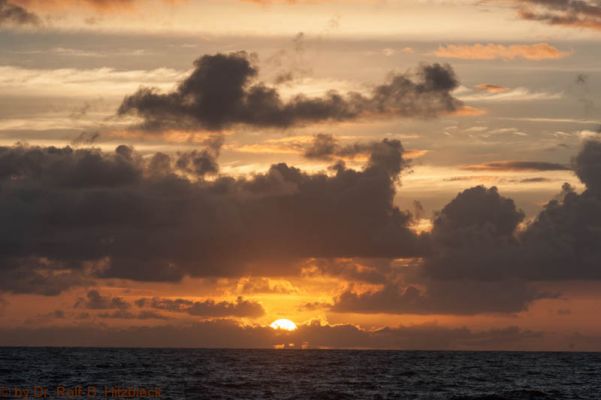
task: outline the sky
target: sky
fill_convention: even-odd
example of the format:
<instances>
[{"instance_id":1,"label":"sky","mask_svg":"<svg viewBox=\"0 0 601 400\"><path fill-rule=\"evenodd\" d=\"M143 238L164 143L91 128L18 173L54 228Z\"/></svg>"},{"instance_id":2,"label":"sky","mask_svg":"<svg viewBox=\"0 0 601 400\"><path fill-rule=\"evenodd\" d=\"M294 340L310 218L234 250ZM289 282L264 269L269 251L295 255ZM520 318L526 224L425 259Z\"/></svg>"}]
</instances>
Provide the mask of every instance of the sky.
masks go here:
<instances>
[{"instance_id":1,"label":"sky","mask_svg":"<svg viewBox=\"0 0 601 400\"><path fill-rule=\"evenodd\" d=\"M601 95L601 1L593 0L0 0L0 227L0 345L285 348L334 348L601 351L601 323L597 317L601 290ZM277 319L292 320L298 328L290 331L269 327Z\"/></svg>"}]
</instances>

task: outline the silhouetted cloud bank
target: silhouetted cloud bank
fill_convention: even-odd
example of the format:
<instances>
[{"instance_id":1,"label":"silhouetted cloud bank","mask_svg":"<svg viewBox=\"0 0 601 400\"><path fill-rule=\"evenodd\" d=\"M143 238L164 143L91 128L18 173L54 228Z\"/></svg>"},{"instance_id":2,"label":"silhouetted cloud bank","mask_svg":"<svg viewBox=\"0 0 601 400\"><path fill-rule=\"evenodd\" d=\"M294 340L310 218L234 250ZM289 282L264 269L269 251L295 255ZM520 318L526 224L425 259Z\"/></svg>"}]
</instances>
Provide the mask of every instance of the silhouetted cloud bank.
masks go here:
<instances>
[{"instance_id":1,"label":"silhouetted cloud bank","mask_svg":"<svg viewBox=\"0 0 601 400\"><path fill-rule=\"evenodd\" d=\"M324 325L317 322L299 326L294 332L276 331L268 327L258 326L240 326L237 322L230 320L214 320L184 325L171 324L167 325L136 327L122 329L91 326L20 328L0 328L0 344L12 346L24 345L35 346L66 346L137 347L222 348L227 347L250 348L271 348L277 345L288 345L292 343L295 348L363 348L386 349L418 349L422 350L463 349L477 350L494 349L524 349L535 344L543 337L542 333L512 327L475 331L462 327L454 328L431 325L421 325L381 329L372 331L361 329L353 325Z\"/></svg>"},{"instance_id":2,"label":"silhouetted cloud bank","mask_svg":"<svg viewBox=\"0 0 601 400\"><path fill-rule=\"evenodd\" d=\"M338 160L328 173L309 173L282 163L273 165L267 172L239 178L219 174L216 161L221 143L218 137L207 141L204 148L185 156L159 153L144 158L129 146L118 146L112 154L93 149L17 146L0 148L0 221L5 228L0 235L0 291L55 295L68 288L85 285L102 278L119 278L146 281L179 281L184 277L298 276L306 266L314 273L339 277L352 284L335 299L331 309L337 312L443 314L513 313L523 311L534 301L559 295L542 291L533 283L544 281L601 279L601 142L586 141L571 167L587 188L580 194L568 185L529 223L524 225L524 213L496 189L479 186L463 190L434 217L432 232L418 235L410 229L414 217L393 204L400 175L407 166L401 142L387 139L344 148L330 136L317 136L309 149L315 157L326 158L358 151L368 156L364 168L353 171ZM241 299L235 302L220 303L209 300L182 305L181 313L210 316L260 316L261 305ZM90 290L79 306L89 309L125 310L128 306ZM165 310L176 300L147 300L151 308ZM370 291L355 291L352 282L365 282L378 286ZM400 270L396 259L414 260ZM210 163L192 161L210 159Z\"/></svg>"},{"instance_id":3,"label":"silhouetted cloud bank","mask_svg":"<svg viewBox=\"0 0 601 400\"><path fill-rule=\"evenodd\" d=\"M411 216L394 206L395 183L404 164L400 141L384 140L374 148L364 169L357 171L336 163L333 174L310 174L282 163L273 165L266 173L240 178L219 175L211 181L203 179L207 169L203 161L197 165L186 158L186 168L182 168L182 155L157 154L144 158L129 146L119 146L112 154L93 149L18 146L0 148L0 220L5 228L0 235L0 290L53 294L72 286L84 284L90 277L110 277L149 281L176 281L185 276L237 276L252 272L273 275L284 275L299 272L293 261L311 257L399 257L420 255L424 252L423 240L409 229ZM192 159L213 152L210 142L207 149L193 153ZM200 169L197 174L191 174L187 167Z\"/></svg>"},{"instance_id":4,"label":"silhouetted cloud bank","mask_svg":"<svg viewBox=\"0 0 601 400\"><path fill-rule=\"evenodd\" d=\"M428 118L458 110L463 104L450 94L459 85L453 69L447 64L421 65L414 74L395 74L385 83L374 87L369 95L353 92L342 94L332 90L321 97L310 97L300 94L284 101L277 89L255 80L259 72L246 52L225 54L205 55L195 61L192 73L181 82L175 91L168 93L161 93L155 88L143 88L124 99L118 111L120 115L134 114L143 118L142 128L150 130L175 128L180 129L202 128L212 130L219 130L239 123L260 127L288 127L294 125L327 121L343 121L372 116Z\"/></svg>"}]
</instances>

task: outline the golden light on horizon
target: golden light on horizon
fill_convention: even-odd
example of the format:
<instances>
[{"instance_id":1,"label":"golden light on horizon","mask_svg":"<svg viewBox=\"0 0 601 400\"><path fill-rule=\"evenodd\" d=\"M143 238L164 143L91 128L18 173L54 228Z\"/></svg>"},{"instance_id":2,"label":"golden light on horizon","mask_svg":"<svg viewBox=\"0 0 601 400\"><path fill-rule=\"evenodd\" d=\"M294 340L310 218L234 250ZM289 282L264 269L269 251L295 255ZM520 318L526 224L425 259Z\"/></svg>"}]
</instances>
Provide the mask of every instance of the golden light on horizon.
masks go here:
<instances>
[{"instance_id":1,"label":"golden light on horizon","mask_svg":"<svg viewBox=\"0 0 601 400\"><path fill-rule=\"evenodd\" d=\"M292 321L288 319L278 319L271 323L270 327L276 330L280 330L293 331L297 329L297 325Z\"/></svg>"}]
</instances>

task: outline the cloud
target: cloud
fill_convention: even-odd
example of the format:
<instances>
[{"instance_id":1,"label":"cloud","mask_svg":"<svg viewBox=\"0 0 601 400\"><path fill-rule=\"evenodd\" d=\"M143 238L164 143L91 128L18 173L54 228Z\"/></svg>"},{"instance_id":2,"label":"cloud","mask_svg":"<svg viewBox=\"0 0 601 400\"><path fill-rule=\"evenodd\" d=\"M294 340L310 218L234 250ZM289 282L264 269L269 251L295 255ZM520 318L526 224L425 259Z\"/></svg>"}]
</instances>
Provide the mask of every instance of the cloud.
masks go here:
<instances>
[{"instance_id":1,"label":"cloud","mask_svg":"<svg viewBox=\"0 0 601 400\"><path fill-rule=\"evenodd\" d=\"M170 318L166 316L152 311L142 311L135 313L125 310L114 310L116 311L98 313L96 316L103 319L120 319L133 320L131 319L140 320L166 320Z\"/></svg>"},{"instance_id":2,"label":"cloud","mask_svg":"<svg viewBox=\"0 0 601 400\"><path fill-rule=\"evenodd\" d=\"M71 11L76 7L87 7L92 8L94 12L120 12L132 10L141 3L139 0L0 0L0 26L22 26L27 25L34 26L38 26L43 23L37 12L53 12L57 14ZM162 0L166 3L174 4L174 0Z\"/></svg>"},{"instance_id":3,"label":"cloud","mask_svg":"<svg viewBox=\"0 0 601 400\"><path fill-rule=\"evenodd\" d=\"M365 257L411 257L424 253L424 240L410 230L411 216L393 204L398 175L405 164L400 141L385 140L372 149L365 167L357 171L337 163L330 172L310 174L282 163L273 165L267 172L239 178L219 174L209 181L201 173L193 176L178 164L179 156L160 153L143 157L130 147L118 146L113 153L104 153L97 149L13 146L0 148L0 222L4 228L0 236L0 290L52 294L98 277L156 281L177 281L186 276L202 276L237 277L258 274L265 276L283 276L299 272L299 260L308 258ZM220 142L205 142L207 153Z\"/></svg>"},{"instance_id":4,"label":"cloud","mask_svg":"<svg viewBox=\"0 0 601 400\"><path fill-rule=\"evenodd\" d=\"M378 146L378 141L356 142L348 143L344 137L342 145L340 138L330 134L319 133L314 135L298 135L272 138L256 144L237 144L228 148L231 150L242 153L263 154L288 154L301 155L308 159L324 161L345 161L349 160L357 162L367 160L372 149ZM412 159L424 156L429 151L421 149L404 149L403 156L407 161L408 165ZM420 136L414 134L412 135L395 135L398 137L415 138Z\"/></svg>"},{"instance_id":5,"label":"cloud","mask_svg":"<svg viewBox=\"0 0 601 400\"><path fill-rule=\"evenodd\" d=\"M304 311L304 310L309 311L313 311L327 309L331 308L332 304L328 303L320 302L308 302L310 303L306 303L299 307L299 310Z\"/></svg>"},{"instance_id":6,"label":"cloud","mask_svg":"<svg viewBox=\"0 0 601 400\"><path fill-rule=\"evenodd\" d=\"M193 316L222 318L223 317L237 317L256 318L265 315L263 307L258 303L238 297L235 302L222 301L218 302L210 299L202 301L193 301L185 299L180 299L156 298L149 299L143 298L136 301L136 305L140 307L150 307L156 309L172 312L183 312Z\"/></svg>"},{"instance_id":7,"label":"cloud","mask_svg":"<svg viewBox=\"0 0 601 400\"><path fill-rule=\"evenodd\" d=\"M473 175L469 176L456 176L444 179L444 181L453 182L463 181L486 182L509 183L537 183L552 182L553 179L542 177L516 178L509 178L501 177L497 175Z\"/></svg>"},{"instance_id":8,"label":"cloud","mask_svg":"<svg viewBox=\"0 0 601 400\"><path fill-rule=\"evenodd\" d=\"M477 92L473 93L467 92L457 96L459 99L466 102L500 102L517 101L556 100L562 98L562 93L547 92L541 91L542 92L532 91L523 87L510 88L498 87L493 87L487 86L485 90L480 86L476 87Z\"/></svg>"},{"instance_id":9,"label":"cloud","mask_svg":"<svg viewBox=\"0 0 601 400\"><path fill-rule=\"evenodd\" d=\"M25 7L30 7L37 10L57 10L61 11L65 9L71 9L75 7L90 7L96 11L107 12L116 12L126 10L131 10L143 4L143 2L139 0L13 0L14 3L17 3ZM176 2L176 0L160 0L166 3L172 4Z\"/></svg>"},{"instance_id":10,"label":"cloud","mask_svg":"<svg viewBox=\"0 0 601 400\"><path fill-rule=\"evenodd\" d=\"M22 7L7 0L0 0L0 26L11 25L15 26L30 25L36 26L41 23L41 19L35 14Z\"/></svg>"},{"instance_id":11,"label":"cloud","mask_svg":"<svg viewBox=\"0 0 601 400\"><path fill-rule=\"evenodd\" d=\"M186 276L217 277L281 277L301 274L308 265L322 275L336 276L350 282L367 282L378 287L368 292L352 287L338 297L333 309L343 312L446 313L461 314L519 312L538 299L556 297L555 293L541 292L532 282L563 279L601 279L601 255L596 244L601 238L600 142L586 141L572 165L587 189L579 194L568 186L530 224L523 226L524 216L512 200L501 195L496 188L474 187L461 192L435 216L431 232L417 236L410 228L414 218L394 205L395 186L406 164L402 144L392 139L370 144L367 162L361 170L350 170L341 163L334 164L328 173L310 174L282 163L273 165L267 172L239 178L217 174L210 179L177 165L180 156L160 153L143 157L129 146L118 146L113 154L91 149L16 146L0 148L0 221L4 229L0 235L0 291L54 295L62 290L101 278L120 278L147 281L177 281ZM244 308L242 301L224 304L210 300L181 304L184 313L209 316ZM83 308L119 310L114 299L91 290L80 302ZM219 151L221 137L211 137L197 153ZM397 268L390 259L409 258L416 260L412 268ZM412 270L411 279L398 270ZM334 142L334 155L342 147Z\"/></svg>"},{"instance_id":12,"label":"cloud","mask_svg":"<svg viewBox=\"0 0 601 400\"><path fill-rule=\"evenodd\" d=\"M195 150L179 153L175 162L175 166L178 170L196 177L200 177L207 175L216 174L219 170L217 159L224 142L224 137L219 135L214 135L207 138L204 142L206 149L202 150ZM158 169L156 163L161 162L161 158L156 157L152 159L156 162L151 166L154 170ZM162 158L163 162L168 162L167 158ZM168 169L167 165L161 169Z\"/></svg>"},{"instance_id":13,"label":"cloud","mask_svg":"<svg viewBox=\"0 0 601 400\"><path fill-rule=\"evenodd\" d=\"M509 88L499 85L489 84L483 83L476 86L478 90L493 94L504 93L510 90Z\"/></svg>"},{"instance_id":14,"label":"cloud","mask_svg":"<svg viewBox=\"0 0 601 400\"><path fill-rule=\"evenodd\" d=\"M601 279L601 253L598 244L601 239L601 141L586 141L574 162L574 168L577 175L586 186L586 190L578 195L568 184L564 184L563 191L559 197L549 202L524 233L522 240L524 246L526 271L530 278L563 279Z\"/></svg>"},{"instance_id":15,"label":"cloud","mask_svg":"<svg viewBox=\"0 0 601 400\"><path fill-rule=\"evenodd\" d=\"M111 96L120 97L129 92L135 90L139 87L139 82L145 82L166 90L172 87L174 80L180 79L184 72L166 68L159 68L151 70L118 70L108 67L88 69L65 68L49 69L26 68L14 66L0 66L0 88L5 95L42 95L54 97L58 96L65 97L95 97L101 92L105 96Z\"/></svg>"},{"instance_id":16,"label":"cloud","mask_svg":"<svg viewBox=\"0 0 601 400\"><path fill-rule=\"evenodd\" d=\"M474 60L490 60L501 59L506 60L523 59L533 61L538 61L552 59L558 59L566 57L572 53L564 52L547 43L508 45L496 44L492 43L486 44L478 44L469 45L448 45L439 47L434 53L437 57L444 58L452 58Z\"/></svg>"},{"instance_id":17,"label":"cloud","mask_svg":"<svg viewBox=\"0 0 601 400\"><path fill-rule=\"evenodd\" d=\"M0 257L0 292L25 293L32 293L50 296L58 295L63 291L78 286L84 286L91 283L91 279L82 270L65 268L66 265L59 262L43 258L32 256L24 256L19 258L5 257ZM15 242L4 238L1 242L0 247L11 246ZM5 217L0 214L0 218L7 222ZM15 233L24 227L18 228L17 226Z\"/></svg>"},{"instance_id":18,"label":"cloud","mask_svg":"<svg viewBox=\"0 0 601 400\"><path fill-rule=\"evenodd\" d=\"M597 195L601 195L601 141L586 141L582 149L574 160L574 165L575 173L586 186L589 191Z\"/></svg>"},{"instance_id":19,"label":"cloud","mask_svg":"<svg viewBox=\"0 0 601 400\"><path fill-rule=\"evenodd\" d=\"M425 277L439 281L452 280L498 281L519 279L523 278L516 265L520 257L520 248L515 233L518 226L525 218L524 212L516 208L514 201L500 195L495 187L489 188L478 186L463 191L440 211L433 222L432 234L432 254L424 263L422 273Z\"/></svg>"},{"instance_id":20,"label":"cloud","mask_svg":"<svg viewBox=\"0 0 601 400\"><path fill-rule=\"evenodd\" d=\"M475 331L464 327L447 327L432 325L405 326L373 330L364 330L352 325L324 325L317 322L302 325L294 332L278 331L262 326L242 326L232 320L212 320L186 325L169 324L154 326L135 327L120 329L92 326L40 327L0 328L0 344L4 346L76 346L99 347L216 348L272 348L277 345L292 344L298 348L355 348L433 350L513 350L524 349L540 341L543 335L538 332L524 330L514 327Z\"/></svg>"},{"instance_id":21,"label":"cloud","mask_svg":"<svg viewBox=\"0 0 601 400\"><path fill-rule=\"evenodd\" d=\"M515 2L520 17L527 20L538 21L551 25L555 25L578 28L601 30L601 5L596 1L574 0L521 0Z\"/></svg>"},{"instance_id":22,"label":"cloud","mask_svg":"<svg viewBox=\"0 0 601 400\"><path fill-rule=\"evenodd\" d=\"M385 258L337 258L333 259L315 258L306 261L303 266L302 270L303 276L328 276L337 277L349 282L362 282L374 284L382 284L389 280L395 279L399 265L393 260ZM402 262L401 265L407 266L408 262Z\"/></svg>"},{"instance_id":23,"label":"cloud","mask_svg":"<svg viewBox=\"0 0 601 400\"><path fill-rule=\"evenodd\" d=\"M400 141L384 139L383 141L379 142L356 143L345 145L340 145L335 137L329 134L318 134L313 137L313 140L305 149L303 156L310 159L327 160L331 160L337 158L353 158L359 155L376 157L381 161L387 159L389 164L388 167L395 176L400 173L402 169L409 165L402 157L403 149ZM369 163L375 162L371 158Z\"/></svg>"},{"instance_id":24,"label":"cloud","mask_svg":"<svg viewBox=\"0 0 601 400\"><path fill-rule=\"evenodd\" d=\"M356 92L341 94L333 90L321 97L309 97L299 94L284 102L277 89L255 81L258 72L249 55L243 52L228 54L205 55L195 61L192 73L181 82L175 91L163 93L154 88L142 88L132 95L125 97L117 113L121 115L133 114L143 118L142 128L150 130L172 128L184 129L201 128L217 130L237 124L243 124L261 127L282 127L326 121L344 121L370 116L428 118L459 110L462 104L450 94L459 85L451 66L444 64L422 65L414 75L404 74L395 74L385 83L375 87L369 96Z\"/></svg>"},{"instance_id":25,"label":"cloud","mask_svg":"<svg viewBox=\"0 0 601 400\"><path fill-rule=\"evenodd\" d=\"M536 161L515 161L510 160L506 161L496 161L479 164L466 165L461 167L462 169L476 171L557 171L570 170L570 167L562 164L556 163Z\"/></svg>"},{"instance_id":26,"label":"cloud","mask_svg":"<svg viewBox=\"0 0 601 400\"><path fill-rule=\"evenodd\" d=\"M195 301L184 299L154 298L139 298L134 303L137 307L146 308L178 313L186 313L193 316L210 317L241 317L254 318L262 316L265 312L262 306L258 303L238 297L235 302L221 301L217 302L211 299L200 301ZM89 290L84 298L79 298L74 305L75 308L91 310L115 310L110 312L104 312L96 314L99 318L128 319L168 319L163 315L151 310L143 310L136 313L130 311L132 304L119 297L104 296L96 290Z\"/></svg>"},{"instance_id":27,"label":"cloud","mask_svg":"<svg viewBox=\"0 0 601 400\"><path fill-rule=\"evenodd\" d=\"M527 178L519 179L518 182L523 183L536 183L549 182L550 180L550 179L542 177L534 177L530 178Z\"/></svg>"},{"instance_id":28,"label":"cloud","mask_svg":"<svg viewBox=\"0 0 601 400\"><path fill-rule=\"evenodd\" d=\"M311 159L330 159L335 153L339 151L339 146L336 139L333 135L329 134L319 134L315 135L312 143L305 149L304 156Z\"/></svg>"},{"instance_id":29,"label":"cloud","mask_svg":"<svg viewBox=\"0 0 601 400\"><path fill-rule=\"evenodd\" d=\"M578 102L582 104L584 115L590 115L595 113L596 106L594 98L591 94L590 84L588 75L580 73L576 77L574 81L573 94L576 98Z\"/></svg>"},{"instance_id":30,"label":"cloud","mask_svg":"<svg viewBox=\"0 0 601 400\"><path fill-rule=\"evenodd\" d=\"M381 289L361 293L357 293L349 289L338 296L330 310L335 312L405 314L441 314L470 315L486 313L515 313L527 310L528 306L536 300L556 296L540 292L520 281L485 282L469 280L430 281L424 290L412 285L404 287L393 283L385 284Z\"/></svg>"},{"instance_id":31,"label":"cloud","mask_svg":"<svg viewBox=\"0 0 601 400\"><path fill-rule=\"evenodd\" d=\"M601 141L586 141L572 164L577 175L587 187L581 194L577 193L567 183L558 197L550 201L534 219L522 229L517 229L525 216L511 200L500 195L495 188L488 189L481 187L471 188L461 193L442 210L435 220L432 232L431 254L426 258L422 272L427 279L444 280L460 280L499 281L516 279L526 281L575 280L601 279L601 253L597 244L601 238L601 188L599 184L601 173Z\"/></svg>"},{"instance_id":32,"label":"cloud","mask_svg":"<svg viewBox=\"0 0 601 400\"><path fill-rule=\"evenodd\" d=\"M524 219L524 213L517 209L513 200L501 196L495 187L487 189L481 186L477 186L466 190L462 192L442 209L435 219L433 234L452 241L458 239L456 235L461 230L471 231L473 230L488 231L493 237L510 238L517 226Z\"/></svg>"},{"instance_id":33,"label":"cloud","mask_svg":"<svg viewBox=\"0 0 601 400\"><path fill-rule=\"evenodd\" d=\"M496 188L485 189L482 185L463 191L440 211L434 220L431 235L431 249L418 273L418 286L399 283L388 283L377 291L358 293L348 290L338 297L332 310L342 312L420 314L438 313L445 314L510 313L524 311L534 300L557 297L555 293L542 292L523 281L522 276L508 272L519 259L519 246L514 234L518 225L524 218L524 213L517 209L513 201L500 195Z\"/></svg>"},{"instance_id":34,"label":"cloud","mask_svg":"<svg viewBox=\"0 0 601 400\"><path fill-rule=\"evenodd\" d=\"M242 293L255 294L259 293L288 294L296 292L298 290L289 282L272 282L269 278L255 277L251 277L242 280L239 284L239 289Z\"/></svg>"},{"instance_id":35,"label":"cloud","mask_svg":"<svg viewBox=\"0 0 601 400\"><path fill-rule=\"evenodd\" d=\"M91 290L86 293L86 298L79 298L73 307L79 308L83 308L91 310L104 310L113 309L124 310L130 307L130 304L121 298L119 297L109 297L101 295L97 290Z\"/></svg>"}]
</instances>

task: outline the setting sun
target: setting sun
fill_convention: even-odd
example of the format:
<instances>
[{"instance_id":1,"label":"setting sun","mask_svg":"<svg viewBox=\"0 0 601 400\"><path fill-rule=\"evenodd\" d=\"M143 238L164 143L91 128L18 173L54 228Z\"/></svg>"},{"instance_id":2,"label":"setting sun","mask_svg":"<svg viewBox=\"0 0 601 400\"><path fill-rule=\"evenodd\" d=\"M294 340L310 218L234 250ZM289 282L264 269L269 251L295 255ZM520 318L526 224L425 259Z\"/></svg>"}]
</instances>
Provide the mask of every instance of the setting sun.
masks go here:
<instances>
[{"instance_id":1,"label":"setting sun","mask_svg":"<svg viewBox=\"0 0 601 400\"><path fill-rule=\"evenodd\" d=\"M270 327L274 329L279 330L293 331L297 329L297 325L292 321L288 319L278 319L270 324Z\"/></svg>"}]
</instances>

